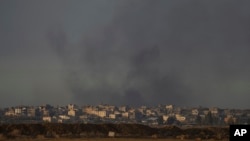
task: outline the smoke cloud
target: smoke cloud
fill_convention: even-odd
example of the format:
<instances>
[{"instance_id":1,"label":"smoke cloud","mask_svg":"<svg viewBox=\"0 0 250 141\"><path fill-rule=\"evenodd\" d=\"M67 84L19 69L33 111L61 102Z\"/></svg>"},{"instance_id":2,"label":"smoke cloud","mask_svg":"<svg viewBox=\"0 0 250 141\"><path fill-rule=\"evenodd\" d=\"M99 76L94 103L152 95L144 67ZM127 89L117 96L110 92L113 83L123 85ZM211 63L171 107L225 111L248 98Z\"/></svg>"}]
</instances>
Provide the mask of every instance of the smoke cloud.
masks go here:
<instances>
[{"instance_id":1,"label":"smoke cloud","mask_svg":"<svg viewBox=\"0 0 250 141\"><path fill-rule=\"evenodd\" d=\"M62 80L70 94L72 99L68 100L78 104L95 104L104 103L122 105L128 104L134 106L144 105L173 104L181 106L198 106L243 107L249 107L250 75L249 77L250 67L249 63L250 43L250 11L248 7L250 2L244 1L191 1L139 0L135 1L129 0L124 1L107 1L106 5L112 5L112 9L102 9L103 11L110 10L109 15L103 15L99 12L100 16L93 16L91 12L84 18L86 23L90 22L92 18L96 21L101 18L101 22L93 22L89 29L82 32L77 41L72 42L72 34L68 32L67 26L62 22L54 22L53 26L49 25L45 32L45 42L49 44L51 50L62 63ZM98 2L92 2L93 8L98 8ZM69 13L65 11L58 15ZM71 22L77 24L73 19ZM82 27L87 25L82 23Z\"/></svg>"}]
</instances>

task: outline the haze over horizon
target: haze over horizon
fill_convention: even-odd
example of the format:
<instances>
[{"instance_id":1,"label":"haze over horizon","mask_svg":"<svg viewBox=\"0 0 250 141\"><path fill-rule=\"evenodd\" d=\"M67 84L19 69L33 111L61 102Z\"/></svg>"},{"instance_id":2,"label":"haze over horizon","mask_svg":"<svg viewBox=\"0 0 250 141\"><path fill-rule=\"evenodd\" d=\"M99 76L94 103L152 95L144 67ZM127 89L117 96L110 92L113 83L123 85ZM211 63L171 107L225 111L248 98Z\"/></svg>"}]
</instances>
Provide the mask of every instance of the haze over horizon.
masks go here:
<instances>
[{"instance_id":1,"label":"haze over horizon","mask_svg":"<svg viewBox=\"0 0 250 141\"><path fill-rule=\"evenodd\" d=\"M182 106L215 106L225 108L250 108L250 25L250 1L232 1L228 0L214 1L204 1L192 0L188 1L142 0L119 0L99 0L69 1L65 0L43 1L34 1L30 0L22 1L15 1L1 0L0 6L0 107L23 104L28 105L37 105L41 104L62 105L70 103L81 104L97 104L101 103L116 104L126 104L134 106L143 105L172 104Z\"/></svg>"}]
</instances>

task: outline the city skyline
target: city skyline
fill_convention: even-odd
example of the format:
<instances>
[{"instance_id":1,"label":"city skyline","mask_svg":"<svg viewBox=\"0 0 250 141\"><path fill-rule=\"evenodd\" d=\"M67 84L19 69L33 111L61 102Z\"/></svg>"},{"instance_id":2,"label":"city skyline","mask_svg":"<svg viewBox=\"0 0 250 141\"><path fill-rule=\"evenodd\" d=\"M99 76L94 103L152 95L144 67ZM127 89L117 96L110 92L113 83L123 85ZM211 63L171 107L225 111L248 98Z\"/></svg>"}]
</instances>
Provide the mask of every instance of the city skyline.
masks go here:
<instances>
[{"instance_id":1,"label":"city skyline","mask_svg":"<svg viewBox=\"0 0 250 141\"><path fill-rule=\"evenodd\" d=\"M148 105L138 105L136 106L124 104L116 105L106 103L92 104L83 104L85 103L79 104L72 103L64 104L56 104L42 103L44 104L40 104L32 105L26 104L12 105L4 107L0 107L0 110L11 108L15 108L30 107L47 107L45 106L56 108L65 107L63 108L70 106L68 105L72 105L75 106L79 108L88 107L108 106L119 108L120 107L125 107L134 109L141 108L146 108L169 107L173 107L173 109L180 109L178 108L185 109L211 109L216 108L214 109L232 110L245 110L249 111L250 109L250 108L230 108L226 107L208 106L196 105L198 106L182 106L171 104L166 104Z\"/></svg>"},{"instance_id":2,"label":"city skyline","mask_svg":"<svg viewBox=\"0 0 250 141\"><path fill-rule=\"evenodd\" d=\"M172 105L159 105L150 107L146 106L133 107L129 106L118 106L105 104L93 105L87 105L81 106L73 104L67 104L69 105L61 106L44 105L36 106L22 106L10 107L2 109L0 107L0 116L1 118L0 123L42 123L46 122L59 123L91 123L95 124L102 123L135 123L147 125L152 125L156 126L163 125L194 126L208 125L219 126L227 125L232 124L250 124L250 109L224 109L216 107L180 107Z\"/></svg>"},{"instance_id":3,"label":"city skyline","mask_svg":"<svg viewBox=\"0 0 250 141\"><path fill-rule=\"evenodd\" d=\"M40 105L46 103L64 105L71 103L79 104L83 103L93 105L104 103L136 106L141 105L154 105L168 103L180 106L197 106L246 109L250 107L250 66L249 62L250 44L249 40L250 36L250 11L249 7L250 1L166 1L162 0L156 1L150 0L136 1L128 0L118 1L114 0L58 1L0 1L0 107L7 107L13 105Z\"/></svg>"}]
</instances>

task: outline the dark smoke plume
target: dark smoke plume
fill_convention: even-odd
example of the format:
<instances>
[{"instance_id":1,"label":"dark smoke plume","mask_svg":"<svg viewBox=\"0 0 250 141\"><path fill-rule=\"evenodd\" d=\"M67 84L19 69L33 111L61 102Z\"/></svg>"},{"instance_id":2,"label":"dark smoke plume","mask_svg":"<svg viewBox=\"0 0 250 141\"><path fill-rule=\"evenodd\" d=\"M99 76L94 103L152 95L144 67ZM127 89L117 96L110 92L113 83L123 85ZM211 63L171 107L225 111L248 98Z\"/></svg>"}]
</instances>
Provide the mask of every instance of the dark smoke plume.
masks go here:
<instances>
[{"instance_id":1,"label":"dark smoke plume","mask_svg":"<svg viewBox=\"0 0 250 141\"><path fill-rule=\"evenodd\" d=\"M238 83L249 83L249 75L247 75L250 68L248 61L250 51L249 47L250 27L250 14L243 2L220 1L216 2L194 1L156 1L145 0L141 1L126 1L117 4L115 11L115 15L110 23L99 28L88 35L84 35L82 41L76 45L72 45L67 42L67 36L63 29L57 30L50 30L47 36L53 49L64 62L65 70L65 80L74 97L74 102L96 104L103 102L113 104L129 104L131 105L158 104L197 105L202 104L211 105L218 104L222 102L226 103L231 101L225 101L223 97L235 98L235 93L239 92L241 96L246 96L247 92L239 90Z\"/></svg>"}]
</instances>

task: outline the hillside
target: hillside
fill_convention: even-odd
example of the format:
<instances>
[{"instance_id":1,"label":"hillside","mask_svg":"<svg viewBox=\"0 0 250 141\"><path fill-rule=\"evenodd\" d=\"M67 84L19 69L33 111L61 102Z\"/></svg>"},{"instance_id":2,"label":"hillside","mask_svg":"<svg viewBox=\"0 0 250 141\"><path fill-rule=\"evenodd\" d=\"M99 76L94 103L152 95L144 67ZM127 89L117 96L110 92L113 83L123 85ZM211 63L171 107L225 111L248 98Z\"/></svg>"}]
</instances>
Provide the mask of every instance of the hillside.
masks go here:
<instances>
[{"instance_id":1,"label":"hillside","mask_svg":"<svg viewBox=\"0 0 250 141\"><path fill-rule=\"evenodd\" d=\"M155 128L143 125L137 124L59 124L45 123L43 124L0 124L0 139L29 138L36 138L40 137L47 138L88 138L97 137L106 138L110 132L116 133L114 137L119 138L164 138L193 139L197 138L206 139L229 139L229 127L210 127L192 128L188 128L184 129L174 126L167 126L159 128Z\"/></svg>"}]
</instances>

